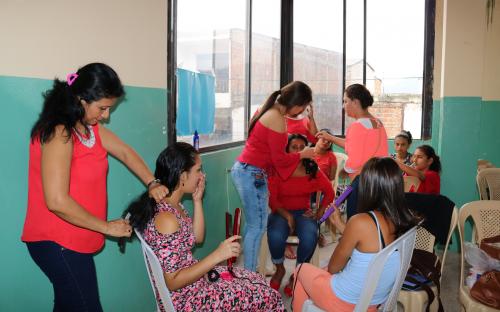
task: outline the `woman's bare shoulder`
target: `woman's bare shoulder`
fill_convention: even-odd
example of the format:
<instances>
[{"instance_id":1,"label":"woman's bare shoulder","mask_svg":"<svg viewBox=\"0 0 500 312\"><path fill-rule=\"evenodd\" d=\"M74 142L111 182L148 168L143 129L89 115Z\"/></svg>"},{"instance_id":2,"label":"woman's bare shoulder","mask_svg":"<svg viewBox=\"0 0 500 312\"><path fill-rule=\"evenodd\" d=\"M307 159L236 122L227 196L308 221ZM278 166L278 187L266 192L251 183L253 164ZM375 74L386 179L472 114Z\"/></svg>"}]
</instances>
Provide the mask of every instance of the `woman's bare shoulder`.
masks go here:
<instances>
[{"instance_id":1,"label":"woman's bare shoulder","mask_svg":"<svg viewBox=\"0 0 500 312\"><path fill-rule=\"evenodd\" d=\"M265 127L270 129L276 132L282 133L286 132L286 125L285 118L280 113L277 109L270 109L264 113L259 120Z\"/></svg>"},{"instance_id":2,"label":"woman's bare shoulder","mask_svg":"<svg viewBox=\"0 0 500 312\"><path fill-rule=\"evenodd\" d=\"M164 234L171 234L175 232L179 229L179 224L176 217L173 213L166 211L164 211L157 214L154 221L156 229L161 233Z\"/></svg>"}]
</instances>

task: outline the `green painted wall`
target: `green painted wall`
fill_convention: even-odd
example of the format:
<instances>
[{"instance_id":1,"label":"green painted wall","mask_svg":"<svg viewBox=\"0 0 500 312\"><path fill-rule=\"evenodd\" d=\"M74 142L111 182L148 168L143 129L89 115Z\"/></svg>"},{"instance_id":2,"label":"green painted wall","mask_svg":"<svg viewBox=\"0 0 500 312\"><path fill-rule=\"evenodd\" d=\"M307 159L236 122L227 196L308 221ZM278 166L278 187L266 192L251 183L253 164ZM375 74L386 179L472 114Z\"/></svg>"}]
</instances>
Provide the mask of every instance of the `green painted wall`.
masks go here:
<instances>
[{"instance_id":1,"label":"green painted wall","mask_svg":"<svg viewBox=\"0 0 500 312\"><path fill-rule=\"evenodd\" d=\"M50 80L0 76L0 93L4 119L1 125L0 145L2 150L0 165L0 204L4 226L0 241L3 250L0 262L0 311L52 311L52 286L31 259L24 244L20 240L26 210L28 150L29 136L30 129L41 109L42 101L41 93L51 87ZM115 241L107 239L105 248L95 257L102 303L105 311L155 311L154 300L138 243L129 244L125 255L120 254ZM126 87L127 95L113 112L108 127L139 152L151 167L157 155L166 145L166 92L162 89ZM108 218L117 218L130 200L144 190L144 186L118 161L110 157L109 161L108 190Z\"/></svg>"},{"instance_id":2,"label":"green painted wall","mask_svg":"<svg viewBox=\"0 0 500 312\"><path fill-rule=\"evenodd\" d=\"M481 158L490 160L495 166L500 166L500 124L498 120L500 113L500 101L483 101L478 97L446 97L434 101L433 122L433 136L431 141L441 159L442 164L441 185L441 193L455 202L456 206L460 208L463 204L479 199L476 183L477 165L477 160ZM471 231L471 224L467 223L465 236L469 238ZM452 246L452 250L458 250L456 243ZM456 232L454 238L457 243L458 239Z\"/></svg>"},{"instance_id":3,"label":"green painted wall","mask_svg":"<svg viewBox=\"0 0 500 312\"><path fill-rule=\"evenodd\" d=\"M454 201L460 207L464 204L479 198L475 180L477 169L477 159L482 158L490 160L494 164L500 167L500 124L498 120L500 113L500 101L483 101L478 97L445 97L440 100L436 123L440 127L436 139L433 135L432 143L441 157L443 168L441 177L442 193Z\"/></svg>"},{"instance_id":4,"label":"green painted wall","mask_svg":"<svg viewBox=\"0 0 500 312\"><path fill-rule=\"evenodd\" d=\"M225 239L225 212L230 212L233 216L235 208L242 207L241 202L232 181L229 170L232 166L237 156L241 153L242 147L238 147L222 151L202 154L202 165L207 177L203 203L206 229L205 242L194 250L194 255L198 258L204 257L217 248L220 243ZM192 201L190 195L185 197L184 204L192 215Z\"/></svg>"}]
</instances>

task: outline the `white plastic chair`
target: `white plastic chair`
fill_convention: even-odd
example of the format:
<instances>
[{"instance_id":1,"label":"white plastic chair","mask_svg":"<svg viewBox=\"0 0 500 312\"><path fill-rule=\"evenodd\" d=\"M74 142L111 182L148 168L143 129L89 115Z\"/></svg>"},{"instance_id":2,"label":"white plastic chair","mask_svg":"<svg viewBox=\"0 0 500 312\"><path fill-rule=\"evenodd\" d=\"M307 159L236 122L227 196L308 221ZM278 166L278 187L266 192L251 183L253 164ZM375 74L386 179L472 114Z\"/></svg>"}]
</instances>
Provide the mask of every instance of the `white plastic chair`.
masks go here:
<instances>
[{"instance_id":1,"label":"white plastic chair","mask_svg":"<svg viewBox=\"0 0 500 312\"><path fill-rule=\"evenodd\" d=\"M337 163L337 167L335 175L335 179L332 181L332 185L335 195L337 192L337 188L339 184L339 176L340 172L344 167L346 161L347 161L348 157L345 153L335 152L334 153L335 157L336 156ZM337 239L337 230L335 226L328 221L324 223L329 225L328 226L331 233L332 241L336 241ZM346 216L345 213L344 216Z\"/></svg>"},{"instance_id":2,"label":"white plastic chair","mask_svg":"<svg viewBox=\"0 0 500 312\"><path fill-rule=\"evenodd\" d=\"M348 158L348 157L345 153L335 152L334 153L335 157L336 155L337 163L337 169L335 175L335 180L334 178L333 185L334 191L335 193L338 185L340 171L344 168L344 165Z\"/></svg>"},{"instance_id":3,"label":"white plastic chair","mask_svg":"<svg viewBox=\"0 0 500 312\"><path fill-rule=\"evenodd\" d=\"M403 289L399 294L398 301L404 307L404 311L424 311L428 301L428 294L423 290L408 291ZM430 252L434 252L435 238L432 234L422 227L417 230L415 248ZM449 231L442 256L440 257L441 265L440 271L441 275L440 282L441 280L445 264L447 251L451 237L457 225L458 217L458 209L454 207L451 217ZM439 304L436 296L430 307L430 311L438 311ZM431 289L437 297L437 287L432 284Z\"/></svg>"},{"instance_id":4,"label":"white plastic chair","mask_svg":"<svg viewBox=\"0 0 500 312\"><path fill-rule=\"evenodd\" d=\"M476 177L476 180L481 200L500 200L500 168L486 168L479 171Z\"/></svg>"},{"instance_id":5,"label":"white plastic chair","mask_svg":"<svg viewBox=\"0 0 500 312\"><path fill-rule=\"evenodd\" d=\"M418 226L415 226L389 245L375 255L370 264L368 272L360 298L355 307L354 312L363 312L367 310L377 285L385 264L389 257L395 250L399 250L400 254L400 268L392 289L386 301L379 309L382 311L391 311L395 310L399 292L406 275L410 262L415 243L416 234ZM304 312L319 312L323 311L313 304L312 300L307 300L304 304L302 310Z\"/></svg>"},{"instance_id":6,"label":"white plastic chair","mask_svg":"<svg viewBox=\"0 0 500 312\"><path fill-rule=\"evenodd\" d=\"M461 266L459 292L459 300L464 310L464 311L493 312L498 310L482 304L471 297L469 289L464 282L465 267L464 258L464 246L465 236L464 238L465 224L466 220L470 217L472 218L476 231L476 237L472 237L472 242L476 238L478 243L484 238L500 235L500 200L481 200L479 201L474 201L463 205L459 212L459 217L458 224L461 247Z\"/></svg>"},{"instance_id":7,"label":"white plastic chair","mask_svg":"<svg viewBox=\"0 0 500 312\"><path fill-rule=\"evenodd\" d=\"M134 229L136 235L140 241L146 267L155 298L159 298L160 301L156 300L157 307L157 311L161 311L161 304L166 312L175 312L175 308L174 308L170 294L165 282L162 268L158 259L148 244L144 240L142 236L138 230Z\"/></svg>"}]
</instances>

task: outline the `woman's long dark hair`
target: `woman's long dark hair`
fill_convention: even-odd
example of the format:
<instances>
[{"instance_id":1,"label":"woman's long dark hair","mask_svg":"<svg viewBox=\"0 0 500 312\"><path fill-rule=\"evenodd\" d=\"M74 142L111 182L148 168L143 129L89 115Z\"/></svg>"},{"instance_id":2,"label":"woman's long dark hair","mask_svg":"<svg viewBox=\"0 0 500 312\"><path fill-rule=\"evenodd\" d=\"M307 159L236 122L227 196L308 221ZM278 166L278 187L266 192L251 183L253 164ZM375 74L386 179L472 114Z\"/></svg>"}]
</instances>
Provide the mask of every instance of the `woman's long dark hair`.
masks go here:
<instances>
[{"instance_id":1,"label":"woman's long dark hair","mask_svg":"<svg viewBox=\"0 0 500 312\"><path fill-rule=\"evenodd\" d=\"M366 110L368 107L373 105L374 100L370 92L364 85L358 84L352 84L345 89L345 92L346 96L352 100L357 99L359 100L362 108Z\"/></svg>"},{"instance_id":2,"label":"woman's long dark hair","mask_svg":"<svg viewBox=\"0 0 500 312\"><path fill-rule=\"evenodd\" d=\"M410 228L416 224L416 221L408 209L404 193L404 184L400 169L396 162L391 157L383 158L373 157L364 165L360 176L358 206L358 212L366 212L374 210L378 210L395 225L395 235L398 237L404 233Z\"/></svg>"},{"instance_id":3,"label":"woman's long dark hair","mask_svg":"<svg viewBox=\"0 0 500 312\"><path fill-rule=\"evenodd\" d=\"M65 129L66 133L70 134L77 122L84 124L83 119L85 115L85 110L81 103L81 99L89 103L105 98L118 98L124 95L124 90L120 80L117 74L112 68L105 64L99 63L91 63L79 69L76 73L78 75L71 85L64 81L57 79L54 80L52 88L43 94L44 102L42 110L31 131L31 139L39 138L42 144L50 140L54 133L56 126L63 125Z\"/></svg>"},{"instance_id":4,"label":"woman's long dark hair","mask_svg":"<svg viewBox=\"0 0 500 312\"><path fill-rule=\"evenodd\" d=\"M167 197L171 196L172 192L178 188L181 174L190 170L195 164L198 153L194 147L187 143L182 142L178 142L169 146L160 153L156 161L155 178L159 179L163 185L167 187L170 192ZM154 199L150 198L148 192L146 191L131 203L124 212L123 217L130 213L129 219L131 226L142 232L147 224L154 216L157 211L157 207Z\"/></svg>"},{"instance_id":5,"label":"woman's long dark hair","mask_svg":"<svg viewBox=\"0 0 500 312\"><path fill-rule=\"evenodd\" d=\"M431 158L434 160L433 161L429 167L429 170L436 171L434 172L440 173L441 171L441 166L440 157L436 154L434 149L431 146L427 145L422 145L416 148L420 150L428 157L426 158Z\"/></svg>"},{"instance_id":6,"label":"woman's long dark hair","mask_svg":"<svg viewBox=\"0 0 500 312\"><path fill-rule=\"evenodd\" d=\"M301 160L302 163L305 168L306 172L309 175L309 179L315 179L318 171L318 166L316 162L314 160L305 158ZM308 141L306 137L300 134L289 134L288 139L286 147L286 152L289 153L289 149L290 147L291 141L295 139L299 139L303 141L306 147L307 146L309 145Z\"/></svg>"},{"instance_id":7,"label":"woman's long dark hair","mask_svg":"<svg viewBox=\"0 0 500 312\"><path fill-rule=\"evenodd\" d=\"M277 102L282 105L288 110L295 106L305 106L312 102L312 91L310 87L303 82L299 81L293 81L282 88L272 93L268 98L265 103L263 107L251 120L249 127L248 133L250 134L256 123L260 119L262 115L266 112Z\"/></svg>"}]
</instances>

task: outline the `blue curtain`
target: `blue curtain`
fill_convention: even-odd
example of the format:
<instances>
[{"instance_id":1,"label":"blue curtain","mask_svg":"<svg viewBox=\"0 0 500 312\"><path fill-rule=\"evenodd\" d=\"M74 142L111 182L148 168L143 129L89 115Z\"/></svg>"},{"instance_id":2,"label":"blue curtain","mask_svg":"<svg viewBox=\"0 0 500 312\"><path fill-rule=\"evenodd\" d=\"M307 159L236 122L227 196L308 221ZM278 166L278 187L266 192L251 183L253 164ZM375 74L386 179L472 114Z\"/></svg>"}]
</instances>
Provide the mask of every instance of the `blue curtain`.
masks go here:
<instances>
[{"instance_id":1,"label":"blue curtain","mask_svg":"<svg viewBox=\"0 0 500 312\"><path fill-rule=\"evenodd\" d=\"M213 133L214 129L215 111L215 76L190 71L183 69L177 69L177 118L176 123L177 135L181 136L192 135L196 129L199 134L208 134Z\"/></svg>"}]
</instances>

